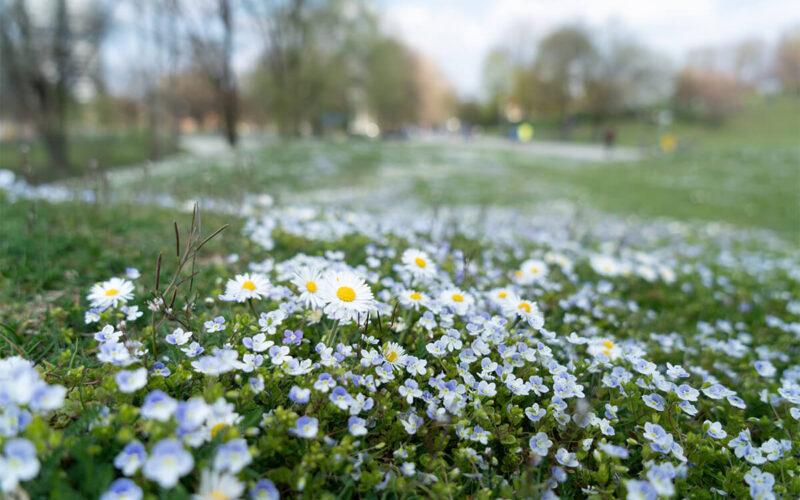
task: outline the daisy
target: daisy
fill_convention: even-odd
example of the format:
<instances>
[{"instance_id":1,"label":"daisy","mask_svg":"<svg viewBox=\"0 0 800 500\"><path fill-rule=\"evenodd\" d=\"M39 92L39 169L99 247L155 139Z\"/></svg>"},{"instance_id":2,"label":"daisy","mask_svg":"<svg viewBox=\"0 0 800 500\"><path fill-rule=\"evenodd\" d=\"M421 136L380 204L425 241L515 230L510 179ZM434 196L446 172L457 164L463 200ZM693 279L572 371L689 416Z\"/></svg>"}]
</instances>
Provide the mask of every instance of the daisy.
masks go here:
<instances>
[{"instance_id":1,"label":"daisy","mask_svg":"<svg viewBox=\"0 0 800 500\"><path fill-rule=\"evenodd\" d=\"M116 277L114 277L109 280L101 283L95 284L91 289L87 297L92 307L104 310L110 307L116 307L120 304L123 304L132 299L134 287L132 281Z\"/></svg>"},{"instance_id":2,"label":"daisy","mask_svg":"<svg viewBox=\"0 0 800 500\"><path fill-rule=\"evenodd\" d=\"M514 314L527 322L532 328L537 329L544 327L544 318L536 302L525 300L513 294L508 298L506 308L507 315Z\"/></svg>"},{"instance_id":3,"label":"daisy","mask_svg":"<svg viewBox=\"0 0 800 500\"><path fill-rule=\"evenodd\" d=\"M197 493L191 496L193 500L208 500L231 499L241 498L246 486L231 474L214 472L208 469L204 469L201 473L200 483Z\"/></svg>"},{"instance_id":4,"label":"daisy","mask_svg":"<svg viewBox=\"0 0 800 500\"><path fill-rule=\"evenodd\" d=\"M595 357L605 354L610 360L618 359L622 353L622 349L610 340L607 339L602 341L595 341L591 343L587 350L588 354Z\"/></svg>"},{"instance_id":5,"label":"daisy","mask_svg":"<svg viewBox=\"0 0 800 500\"><path fill-rule=\"evenodd\" d=\"M227 281L225 293L219 296L220 300L231 302L244 302L249 299L254 299L259 300L270 293L271 287L269 280L265 275L258 273L247 273L238 275Z\"/></svg>"},{"instance_id":6,"label":"daisy","mask_svg":"<svg viewBox=\"0 0 800 500\"><path fill-rule=\"evenodd\" d=\"M409 248L403 254L401 258L405 269L409 271L416 279L427 279L436 275L436 266L431 260L427 254L417 249Z\"/></svg>"},{"instance_id":7,"label":"daisy","mask_svg":"<svg viewBox=\"0 0 800 500\"><path fill-rule=\"evenodd\" d=\"M319 292L326 303L324 312L332 318L347 320L356 319L359 315L363 317L375 308L373 293L363 279L350 272L332 273L325 277L321 285Z\"/></svg>"},{"instance_id":8,"label":"daisy","mask_svg":"<svg viewBox=\"0 0 800 500\"><path fill-rule=\"evenodd\" d=\"M505 308L509 303L509 299L514 293L505 288L497 288L489 292L489 300L496 306L501 308Z\"/></svg>"},{"instance_id":9,"label":"daisy","mask_svg":"<svg viewBox=\"0 0 800 500\"><path fill-rule=\"evenodd\" d=\"M321 272L316 268L304 267L296 271L295 275L291 282L297 287L300 292L299 301L303 303L308 307L315 309L323 307L325 302L318 292L322 281L322 277Z\"/></svg>"},{"instance_id":10,"label":"daisy","mask_svg":"<svg viewBox=\"0 0 800 500\"><path fill-rule=\"evenodd\" d=\"M406 356L404 348L395 342L388 342L383 348L382 353L384 360L390 364L394 368L400 368L405 366Z\"/></svg>"},{"instance_id":11,"label":"daisy","mask_svg":"<svg viewBox=\"0 0 800 500\"><path fill-rule=\"evenodd\" d=\"M537 259L528 259L522 263L519 270L515 272L515 279L522 284L531 284L543 280L547 275L549 271L549 267L544 261Z\"/></svg>"},{"instance_id":12,"label":"daisy","mask_svg":"<svg viewBox=\"0 0 800 500\"><path fill-rule=\"evenodd\" d=\"M457 314L462 315L467 313L472 307L474 300L472 297L461 290L456 288L451 288L443 291L440 295L439 299L443 306L447 306L454 310Z\"/></svg>"},{"instance_id":13,"label":"daisy","mask_svg":"<svg viewBox=\"0 0 800 500\"><path fill-rule=\"evenodd\" d=\"M403 290L398 296L398 300L403 307L409 309L418 310L420 305L424 305L429 302L429 298L426 294L412 290Z\"/></svg>"},{"instance_id":14,"label":"daisy","mask_svg":"<svg viewBox=\"0 0 800 500\"><path fill-rule=\"evenodd\" d=\"M618 261L609 256L603 255L595 255L590 260L590 264L595 272L603 276L612 277L620 274L621 270Z\"/></svg>"}]
</instances>

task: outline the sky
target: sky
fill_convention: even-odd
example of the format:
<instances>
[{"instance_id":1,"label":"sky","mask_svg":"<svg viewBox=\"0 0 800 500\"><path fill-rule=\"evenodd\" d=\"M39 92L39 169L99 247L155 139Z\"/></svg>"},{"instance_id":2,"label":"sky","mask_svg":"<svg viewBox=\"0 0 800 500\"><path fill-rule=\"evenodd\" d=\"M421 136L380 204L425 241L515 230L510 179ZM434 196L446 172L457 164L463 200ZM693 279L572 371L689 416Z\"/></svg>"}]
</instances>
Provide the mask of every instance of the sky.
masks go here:
<instances>
[{"instance_id":1,"label":"sky","mask_svg":"<svg viewBox=\"0 0 800 500\"><path fill-rule=\"evenodd\" d=\"M642 0L379 0L387 29L436 62L461 95L473 96L480 95L482 63L489 51L498 44L520 39L519 32L527 32L524 44L531 45L549 31L566 23L579 23L592 30L623 30L653 50L663 54L679 64L691 50L732 43L750 37L758 37L771 44L789 27L800 25L800 0L672 0L664 1Z\"/></svg>"},{"instance_id":2,"label":"sky","mask_svg":"<svg viewBox=\"0 0 800 500\"><path fill-rule=\"evenodd\" d=\"M511 44L532 54L537 40L561 25L578 23L599 34L625 33L679 65L689 51L732 44L746 38L757 37L770 44L789 28L800 26L800 0L449 0L370 0L376 3L385 29L435 62L462 97L481 97L482 64L487 54L496 46ZM142 57L135 27L141 15L141 5L105 0L111 2L116 28L104 48L104 66L120 78L110 82L113 91L130 91L125 87L115 88L118 82L131 82L124 75L135 71L136 61ZM236 44L234 66L241 75L251 68L261 49L258 38L240 31ZM86 0L69 0L73 4L89 3ZM49 0L30 0L35 3L46 5Z\"/></svg>"}]
</instances>

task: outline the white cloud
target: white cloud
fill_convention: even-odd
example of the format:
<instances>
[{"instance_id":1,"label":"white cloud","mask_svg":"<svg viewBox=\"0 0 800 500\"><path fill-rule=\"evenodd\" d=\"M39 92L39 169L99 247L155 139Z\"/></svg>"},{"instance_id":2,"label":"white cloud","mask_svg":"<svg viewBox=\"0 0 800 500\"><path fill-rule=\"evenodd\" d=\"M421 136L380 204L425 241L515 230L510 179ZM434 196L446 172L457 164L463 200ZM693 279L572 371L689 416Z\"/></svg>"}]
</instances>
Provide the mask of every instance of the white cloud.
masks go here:
<instances>
[{"instance_id":1,"label":"white cloud","mask_svg":"<svg viewBox=\"0 0 800 500\"><path fill-rule=\"evenodd\" d=\"M530 27L532 41L560 24L578 21L596 30L620 25L647 45L676 59L680 59L689 50L706 46L732 42L746 37L757 36L771 42L785 29L800 22L800 7L796 0L672 0L661 2L629 0L388 0L383 4L387 26L411 45L434 59L463 94L476 94L480 91L481 67L485 56L494 45L509 38L519 26Z\"/></svg>"}]
</instances>

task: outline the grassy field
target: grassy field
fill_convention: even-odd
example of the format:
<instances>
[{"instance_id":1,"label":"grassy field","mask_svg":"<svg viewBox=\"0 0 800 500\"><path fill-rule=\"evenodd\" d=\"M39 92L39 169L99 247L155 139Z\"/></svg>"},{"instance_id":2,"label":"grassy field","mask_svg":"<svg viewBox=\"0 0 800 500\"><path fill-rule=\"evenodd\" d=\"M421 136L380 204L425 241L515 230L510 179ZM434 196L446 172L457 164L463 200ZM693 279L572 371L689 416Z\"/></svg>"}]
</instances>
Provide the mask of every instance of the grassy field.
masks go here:
<instances>
[{"instance_id":1,"label":"grassy field","mask_svg":"<svg viewBox=\"0 0 800 500\"><path fill-rule=\"evenodd\" d=\"M642 161L631 163L582 163L577 161L537 157L526 153L524 149L496 150L481 148L479 142L452 143L300 141L268 144L262 148L210 160L190 159L163 171L154 171L147 177L135 174L118 183L119 192L132 196L153 191L164 192L178 199L197 199L205 196L236 201L249 193L268 193L280 200L295 203L335 202L352 206L413 201L424 205L457 204L493 204L525 208L562 199L589 210L596 209L645 217L664 217L682 220L721 221L739 226L771 229L790 239L798 239L800 227L800 98L785 98L752 103L721 129L678 123L674 132L678 140L678 150L667 155L650 148Z\"/></svg>"},{"instance_id":2,"label":"grassy field","mask_svg":"<svg viewBox=\"0 0 800 500\"><path fill-rule=\"evenodd\" d=\"M798 424L785 401L771 408L761 400L761 391L777 391L777 382L754 371L753 364L766 355L788 378L800 346L786 324L779 328L765 318L798 321L798 281L791 277L792 255L773 242L748 242L746 246L702 233L676 233L664 226L630 226L624 239L608 221L575 221L579 229L564 241L559 220L532 229L521 218L468 222L449 236L408 228L426 215L379 212L355 220L330 213L321 227L265 210L265 227L272 227L273 246L269 250L234 217L206 214L201 218L204 237L224 223L233 224L198 253L192 292L177 293L176 315L148 312L145 302L155 288L157 255L163 255L161 290L177 267L174 221L178 222L181 249L186 248L191 215L174 209L0 200L4 238L0 244L0 352L4 359L17 354L38 364L48 385L65 387L63 404L48 412L39 412L19 435L35 444L40 470L35 480L20 482L30 498L93 499L114 486L143 490L147 499L188 500L193 492L209 495L215 485L204 479L224 447L246 441L247 467L239 474L215 472L238 488L273 487L283 495L313 499L358 496L377 499L376 488L385 488L386 497L481 498L536 496L555 487L562 498L619 498L646 485L648 474L664 474L658 485L695 498L747 497L754 464L773 481L770 490L790 496L800 493L795 451L760 464L773 439L799 447ZM321 367L304 376L284 374L275 358L250 372L204 373L164 338L177 327L189 327L208 353L224 344L246 353L243 337L258 333L257 314L277 310L283 299L266 299L237 304L218 300L232 277L267 259L281 266L298 266L298 253L341 267L330 251L341 252L350 267L375 274L369 285L388 302L382 309L384 319L362 329L387 347L389 339L429 364L419 384L435 384L434 373L459 380L455 355L437 358L426 354L435 340L459 332L469 346L469 315L454 318L453 329L423 327L422 311L400 308L395 329L392 309L399 293L380 277L402 280L398 255L413 244L434 253L443 282L412 285L433 297L456 285L478 299L501 285L537 299L552 340L519 321L508 324L507 344L538 346L569 369L596 415L615 407L606 423L612 431L557 422L586 410L571 397L567 415L554 409L558 378L536 362L513 369L523 378L540 376L548 391L543 395L514 395L496 378L497 393L449 420L433 421L417 401L424 425L410 433L400 422L416 407L396 396L406 376L402 371L373 391L347 384L348 392L374 398L376 409L363 412L366 436L348 429L353 419L315 390L308 406L287 398L291 386L312 387L320 372L369 374L357 357L345 359L346 366ZM134 471L124 484L116 461L127 445L141 443L150 454L176 431L179 413L164 423L145 417L146 394L157 389L181 401L217 402L202 429L208 436L190 449L194 468L172 485L150 466ZM620 391L600 383L614 370L634 370L625 356L597 366L592 347L633 350L661 369L669 362L692 371L685 383L707 393L683 411L674 392L665 391L660 407L652 386L629 380ZM124 274L130 266L142 271L130 302L146 312L143 318L127 321L117 308L103 312L99 324L86 324L87 293L95 283ZM359 345L360 328L344 322L315 321L306 309L294 309L280 328L300 329L311 343L291 347L294 357L317 359L313 346L337 336L345 345ZM132 342L142 342L147 351L132 366L121 368L98 361L102 346L93 333L106 323L117 324ZM546 280L527 284L513 281L523 258L559 252ZM588 258L611 243L620 261L643 262L634 274L601 275ZM151 374L145 388L124 389L116 374L132 372L139 364L152 370L155 351L172 373L162 378ZM730 440L744 430L760 450L750 462L734 457ZM670 454L659 453L644 425L658 425L678 447ZM300 416L318 418L319 434L297 437ZM711 380L742 398L736 408L713 394ZM455 430L466 423L489 434L486 445ZM213 334L202 325L216 316L226 318L228 330ZM721 423L726 439L708 437L705 421ZM643 278L665 266L677 273L675 278ZM534 446L542 431L552 441L549 453ZM563 340L574 331L591 347L573 346ZM561 483L549 480L553 466L569 471ZM264 393L249 388L252 375L264 378ZM328 237L322 227L345 224L345 232ZM546 407L547 416L538 421L524 412ZM465 274L463 258L482 254ZM276 269L269 273L273 283L287 283ZM432 318L443 322L453 315L439 311ZM494 347L486 358L505 362ZM700 484L708 495L695 495ZM402 464L415 463L410 473Z\"/></svg>"},{"instance_id":3,"label":"grassy field","mask_svg":"<svg viewBox=\"0 0 800 500\"><path fill-rule=\"evenodd\" d=\"M744 122L687 141L674 154L649 156L636 164L590 163L532 156L523 149L489 149L467 143L295 141L200 158L183 156L146 171L110 171L106 188L94 178L78 178L63 184L106 192L115 201L47 203L0 191L0 458L0 489L22 498L84 499L115 491L136 499L240 498L246 489L308 499L363 498L537 498L553 492L563 498L619 499L640 491L645 498L738 498L800 495L800 429L800 279L797 250L799 149L793 136L769 118L785 109L762 107L763 132L748 131ZM129 277L130 295L102 310L92 305L120 293L111 277ZM226 210L202 210L195 226L184 202L196 198L207 208L224 201ZM165 395L177 405L164 418L154 416L151 398ZM303 292L318 293L323 309L303 301ZM273 207L252 202L260 192L274 196ZM339 315L354 301L361 309L352 317ZM340 393L318 384L327 373ZM200 242L225 224L230 226L201 247ZM237 303L227 295L259 291ZM729 223L734 229L704 226L709 221ZM121 342L101 335L106 324ZM232 213L244 207L252 211L250 219ZM189 339L205 352L190 355ZM35 362L34 371L12 355Z\"/></svg>"},{"instance_id":4,"label":"grassy field","mask_svg":"<svg viewBox=\"0 0 800 500\"><path fill-rule=\"evenodd\" d=\"M653 120L649 123L630 117L615 118L608 122L617 129L617 143L621 145L657 147L660 135L668 130L685 142L684 148L705 147L740 148L744 142L756 146L784 146L800 133L800 98L793 96L749 96L742 101L738 110L720 124L710 124L699 119L676 118L669 127L661 127ZM577 142L601 141L602 137L593 137L593 129L585 119L571 129L569 140ZM546 121L535 125L535 137L544 140L559 140L559 128L556 123Z\"/></svg>"},{"instance_id":5,"label":"grassy field","mask_svg":"<svg viewBox=\"0 0 800 500\"><path fill-rule=\"evenodd\" d=\"M101 168L106 169L137 164L149 158L151 141L150 135L143 131L134 131L115 134L91 136L74 136L69 139L68 152L69 175L81 175L87 171L91 162L95 159ZM23 175L35 182L42 182L54 180L50 170L48 153L42 141L37 140L32 142L22 141L10 141L0 142L0 169L6 169Z\"/></svg>"}]
</instances>

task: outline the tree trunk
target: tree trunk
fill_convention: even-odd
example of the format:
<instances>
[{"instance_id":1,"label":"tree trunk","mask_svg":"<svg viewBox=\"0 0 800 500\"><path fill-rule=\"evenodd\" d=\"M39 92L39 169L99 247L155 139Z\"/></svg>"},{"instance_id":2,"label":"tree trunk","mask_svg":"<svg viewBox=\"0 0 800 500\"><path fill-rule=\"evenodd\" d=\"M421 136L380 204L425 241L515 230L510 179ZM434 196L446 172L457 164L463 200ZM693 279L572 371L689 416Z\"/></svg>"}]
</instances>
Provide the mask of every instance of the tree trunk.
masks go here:
<instances>
[{"instance_id":1,"label":"tree trunk","mask_svg":"<svg viewBox=\"0 0 800 500\"><path fill-rule=\"evenodd\" d=\"M67 146L64 132L61 130L46 130L42 133L50 160L50 165L51 169L57 176L62 177L69 173L69 166L67 160Z\"/></svg>"},{"instance_id":2,"label":"tree trunk","mask_svg":"<svg viewBox=\"0 0 800 500\"><path fill-rule=\"evenodd\" d=\"M220 17L225 28L223 58L224 56L221 86L221 100L226 139L228 143L231 147L235 147L238 141L237 126L239 110L238 107L238 95L235 78L232 67L233 49L233 39L234 33L229 0L220 0Z\"/></svg>"},{"instance_id":3,"label":"tree trunk","mask_svg":"<svg viewBox=\"0 0 800 500\"><path fill-rule=\"evenodd\" d=\"M238 140L237 124L238 120L238 96L235 88L231 89L232 90L223 91L222 102L223 100L223 113L225 133L227 142L232 147L236 147Z\"/></svg>"}]
</instances>

